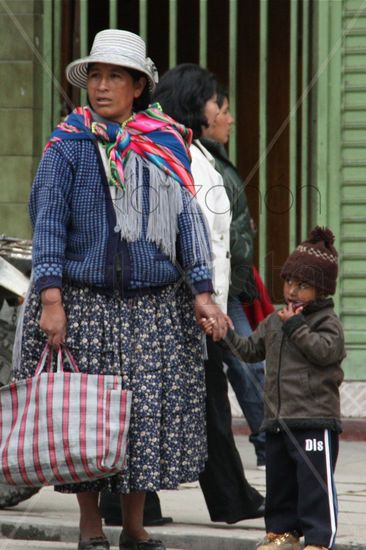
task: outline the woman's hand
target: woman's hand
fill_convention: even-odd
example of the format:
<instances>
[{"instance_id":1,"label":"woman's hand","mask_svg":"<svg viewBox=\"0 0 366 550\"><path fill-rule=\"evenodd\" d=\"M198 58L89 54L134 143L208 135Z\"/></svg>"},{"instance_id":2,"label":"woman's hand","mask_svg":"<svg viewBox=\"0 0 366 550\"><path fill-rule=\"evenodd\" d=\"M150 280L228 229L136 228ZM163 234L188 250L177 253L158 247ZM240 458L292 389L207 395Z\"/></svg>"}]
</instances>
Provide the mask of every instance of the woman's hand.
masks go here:
<instances>
[{"instance_id":1,"label":"woman's hand","mask_svg":"<svg viewBox=\"0 0 366 550\"><path fill-rule=\"evenodd\" d=\"M61 298L61 291L55 288L45 289L41 294L42 308L42 312L40 320L40 327L47 335L49 344L56 348L65 343L66 333L66 316Z\"/></svg>"},{"instance_id":2,"label":"woman's hand","mask_svg":"<svg viewBox=\"0 0 366 550\"><path fill-rule=\"evenodd\" d=\"M202 325L205 321L209 320L210 326L210 335L212 335L212 339L215 341L221 340L226 335L228 328L233 328L233 324L229 316L223 313L222 311L213 301L210 293L203 293L196 296L194 305L195 309L195 313L198 324Z\"/></svg>"},{"instance_id":3,"label":"woman's hand","mask_svg":"<svg viewBox=\"0 0 366 550\"><path fill-rule=\"evenodd\" d=\"M302 312L303 310L303 305L297 306L298 307L294 306L291 302L289 304L277 312L281 320L281 321L285 321L298 314Z\"/></svg>"}]
</instances>

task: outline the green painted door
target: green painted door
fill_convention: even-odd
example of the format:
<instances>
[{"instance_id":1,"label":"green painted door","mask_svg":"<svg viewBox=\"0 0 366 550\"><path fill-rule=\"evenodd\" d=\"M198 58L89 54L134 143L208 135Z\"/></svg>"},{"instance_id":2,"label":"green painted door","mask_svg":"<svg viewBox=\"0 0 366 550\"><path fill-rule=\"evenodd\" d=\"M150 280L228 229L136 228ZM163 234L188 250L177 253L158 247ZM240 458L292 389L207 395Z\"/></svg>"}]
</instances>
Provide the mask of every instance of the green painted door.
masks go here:
<instances>
[{"instance_id":1,"label":"green painted door","mask_svg":"<svg viewBox=\"0 0 366 550\"><path fill-rule=\"evenodd\" d=\"M357 379L366 379L365 357L366 353L366 2L362 0L343 0L343 51L342 62L341 173L340 214L342 262L341 273L340 305L346 334L348 355L346 364L348 376Z\"/></svg>"}]
</instances>

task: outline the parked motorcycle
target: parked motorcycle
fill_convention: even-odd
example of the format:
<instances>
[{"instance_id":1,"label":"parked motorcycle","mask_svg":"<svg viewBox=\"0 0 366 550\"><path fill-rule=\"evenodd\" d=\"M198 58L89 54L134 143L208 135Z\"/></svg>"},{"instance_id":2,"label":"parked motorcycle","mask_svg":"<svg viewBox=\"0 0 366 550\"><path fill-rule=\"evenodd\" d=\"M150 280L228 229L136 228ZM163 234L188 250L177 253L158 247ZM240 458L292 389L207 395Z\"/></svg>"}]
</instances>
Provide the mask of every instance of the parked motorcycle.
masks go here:
<instances>
[{"instance_id":1,"label":"parked motorcycle","mask_svg":"<svg viewBox=\"0 0 366 550\"><path fill-rule=\"evenodd\" d=\"M32 246L31 241L7 237L0 234L0 386L8 384L11 377L12 361L12 351L19 307L23 301L29 285L29 278L31 270L31 262ZM22 487L0 484L0 509L13 506L29 498L38 492L38 488Z\"/></svg>"}]
</instances>

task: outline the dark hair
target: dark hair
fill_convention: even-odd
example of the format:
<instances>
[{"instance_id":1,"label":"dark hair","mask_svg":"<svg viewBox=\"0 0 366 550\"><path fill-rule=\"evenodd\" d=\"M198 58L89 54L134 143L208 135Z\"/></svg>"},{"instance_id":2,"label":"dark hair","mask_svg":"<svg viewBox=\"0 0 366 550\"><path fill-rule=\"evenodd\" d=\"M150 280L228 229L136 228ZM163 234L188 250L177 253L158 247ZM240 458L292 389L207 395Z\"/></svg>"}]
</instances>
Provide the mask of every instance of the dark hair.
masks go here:
<instances>
[{"instance_id":1,"label":"dark hair","mask_svg":"<svg viewBox=\"0 0 366 550\"><path fill-rule=\"evenodd\" d=\"M121 66L133 79L135 83L143 76L146 80L146 84L144 89L142 93L138 98L134 99L133 106L133 111L136 112L147 109L147 108L151 102L151 95L148 78L145 74L137 70ZM88 64L87 71L89 75L90 66L94 64Z\"/></svg>"},{"instance_id":2,"label":"dark hair","mask_svg":"<svg viewBox=\"0 0 366 550\"><path fill-rule=\"evenodd\" d=\"M134 100L133 105L133 111L138 112L147 109L151 102L152 96L149 85L149 81L147 76L143 73L139 71L132 69L124 67L124 68L132 77L135 83L143 76L146 80L146 84L144 89L140 96Z\"/></svg>"},{"instance_id":3,"label":"dark hair","mask_svg":"<svg viewBox=\"0 0 366 550\"><path fill-rule=\"evenodd\" d=\"M217 82L215 76L207 70L195 64L185 63L177 66L164 74L158 84L153 95L153 101L159 102L164 112L179 122L192 129L193 133L193 138L199 138L202 133L202 127L208 127L208 121L204 114L204 109L206 102L212 98L216 93L217 89Z\"/></svg>"},{"instance_id":4,"label":"dark hair","mask_svg":"<svg viewBox=\"0 0 366 550\"><path fill-rule=\"evenodd\" d=\"M227 88L222 85L223 84L218 83L217 90L217 103L219 108L221 109L223 105L224 101L224 100L229 98Z\"/></svg>"}]
</instances>

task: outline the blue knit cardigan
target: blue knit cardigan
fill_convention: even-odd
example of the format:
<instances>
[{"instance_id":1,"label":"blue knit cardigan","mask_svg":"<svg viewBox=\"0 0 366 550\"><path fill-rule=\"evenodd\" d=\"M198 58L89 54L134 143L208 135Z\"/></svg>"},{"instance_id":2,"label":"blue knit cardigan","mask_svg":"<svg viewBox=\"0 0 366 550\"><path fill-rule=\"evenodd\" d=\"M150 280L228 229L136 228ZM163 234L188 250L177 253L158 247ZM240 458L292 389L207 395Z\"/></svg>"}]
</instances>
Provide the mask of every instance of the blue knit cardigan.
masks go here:
<instances>
[{"instance_id":1,"label":"blue knit cardigan","mask_svg":"<svg viewBox=\"0 0 366 550\"><path fill-rule=\"evenodd\" d=\"M193 293L213 292L210 270L204 260L193 253L191 201L195 200L185 188L181 189L183 204L183 210L178 219L177 252L177 261L174 266L167 256L161 252L155 243L145 240L149 207L149 171L144 167L143 182L144 211L142 238L132 243L121 240L109 187L97 143L91 140L75 140L58 142L45 153L40 163L32 188L30 200L30 214L34 230L33 241L33 275L37 291L52 287L62 288L64 279L79 285L89 285L108 290L118 289L122 295L133 295L144 289L157 288L184 280L191 288Z\"/></svg>"}]
</instances>

